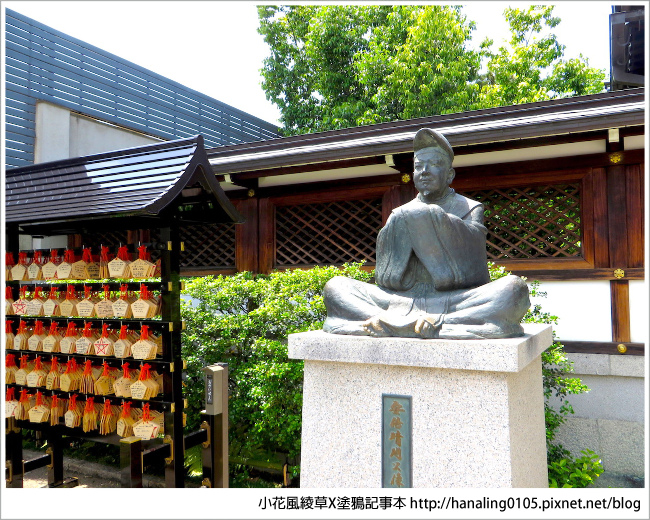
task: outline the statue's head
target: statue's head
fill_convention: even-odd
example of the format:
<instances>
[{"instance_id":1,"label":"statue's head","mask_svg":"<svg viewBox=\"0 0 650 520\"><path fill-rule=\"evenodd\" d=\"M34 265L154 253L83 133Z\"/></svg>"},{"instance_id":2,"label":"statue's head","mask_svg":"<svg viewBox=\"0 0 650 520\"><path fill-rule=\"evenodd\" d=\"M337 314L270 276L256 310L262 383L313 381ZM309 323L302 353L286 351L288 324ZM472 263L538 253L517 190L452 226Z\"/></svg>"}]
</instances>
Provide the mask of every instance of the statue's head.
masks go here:
<instances>
[{"instance_id":1,"label":"statue's head","mask_svg":"<svg viewBox=\"0 0 650 520\"><path fill-rule=\"evenodd\" d=\"M452 165L454 154L451 146L445 137L435 130L426 128L418 131L414 139L414 183L416 188L424 198L432 201L441 198L447 193L455 175Z\"/></svg>"}]
</instances>

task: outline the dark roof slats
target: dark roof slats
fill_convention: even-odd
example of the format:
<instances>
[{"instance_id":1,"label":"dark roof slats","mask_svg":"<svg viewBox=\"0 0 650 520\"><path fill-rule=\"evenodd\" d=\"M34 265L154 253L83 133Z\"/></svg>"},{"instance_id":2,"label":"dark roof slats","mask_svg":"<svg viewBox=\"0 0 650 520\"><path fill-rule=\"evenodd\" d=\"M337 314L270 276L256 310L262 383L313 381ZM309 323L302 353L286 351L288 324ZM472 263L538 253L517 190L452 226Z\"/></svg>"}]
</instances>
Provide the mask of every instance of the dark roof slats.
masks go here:
<instances>
[{"instance_id":1,"label":"dark roof slats","mask_svg":"<svg viewBox=\"0 0 650 520\"><path fill-rule=\"evenodd\" d=\"M6 177L6 223L19 223L24 230L42 228L52 232L57 228L69 230L73 221L105 219L120 217L156 217L162 220L170 218L181 196L182 189L199 183L209 198L214 201L214 214L206 216L209 221L240 222L244 220L225 195L211 170L200 135L190 139L172 141L83 157L67 159L8 170ZM65 222L64 226L54 225Z\"/></svg>"},{"instance_id":2,"label":"dark roof slats","mask_svg":"<svg viewBox=\"0 0 650 520\"><path fill-rule=\"evenodd\" d=\"M239 173L345 159L412 152L412 137L417 130L425 126L433 127L444 133L454 147L459 147L575 133L580 133L611 128L643 125L645 120L645 101L643 89L615 92L436 116L284 138L267 141L215 148L207 150L215 174Z\"/></svg>"}]
</instances>

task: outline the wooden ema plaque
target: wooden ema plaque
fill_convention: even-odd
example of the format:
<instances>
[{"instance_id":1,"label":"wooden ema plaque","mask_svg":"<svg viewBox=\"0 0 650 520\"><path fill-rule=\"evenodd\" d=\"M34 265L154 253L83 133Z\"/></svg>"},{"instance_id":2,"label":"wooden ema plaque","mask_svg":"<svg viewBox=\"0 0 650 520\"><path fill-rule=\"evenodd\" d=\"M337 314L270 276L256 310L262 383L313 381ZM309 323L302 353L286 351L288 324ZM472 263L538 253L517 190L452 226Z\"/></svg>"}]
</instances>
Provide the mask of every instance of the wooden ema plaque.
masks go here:
<instances>
[{"instance_id":1,"label":"wooden ema plaque","mask_svg":"<svg viewBox=\"0 0 650 520\"><path fill-rule=\"evenodd\" d=\"M27 308L29 301L27 298L27 288L28 287L24 286L20 288L20 294L19 299L13 302L12 305L13 310L13 314L18 315L27 315Z\"/></svg>"},{"instance_id":2,"label":"wooden ema plaque","mask_svg":"<svg viewBox=\"0 0 650 520\"><path fill-rule=\"evenodd\" d=\"M19 252L19 257L18 264L14 265L11 269L11 279L17 281L28 280L27 265L27 253L23 252Z\"/></svg>"},{"instance_id":3,"label":"wooden ema plaque","mask_svg":"<svg viewBox=\"0 0 650 520\"><path fill-rule=\"evenodd\" d=\"M49 293L48 298L43 304L43 311L44 315L49 316L56 316L60 315L60 302L57 287L51 287Z\"/></svg>"},{"instance_id":4,"label":"wooden ema plaque","mask_svg":"<svg viewBox=\"0 0 650 520\"><path fill-rule=\"evenodd\" d=\"M36 286L32 299L27 303L26 310L25 314L32 316L40 316L44 315L44 302L42 294L42 287Z\"/></svg>"},{"instance_id":5,"label":"wooden ema plaque","mask_svg":"<svg viewBox=\"0 0 650 520\"><path fill-rule=\"evenodd\" d=\"M118 248L117 257L108 262L109 278L130 278L130 267L131 262L129 256L126 245Z\"/></svg>"},{"instance_id":6,"label":"wooden ema plaque","mask_svg":"<svg viewBox=\"0 0 650 520\"><path fill-rule=\"evenodd\" d=\"M97 302L94 309L95 315L99 318L104 318L113 317L113 300L111 299L111 295L110 286L105 285L103 285L104 295L103 299Z\"/></svg>"},{"instance_id":7,"label":"wooden ema plaque","mask_svg":"<svg viewBox=\"0 0 650 520\"><path fill-rule=\"evenodd\" d=\"M28 265L27 270L28 280L39 280L43 279L42 270L42 265L44 264L44 260L42 252L37 250L34 254L31 264Z\"/></svg>"},{"instance_id":8,"label":"wooden ema plaque","mask_svg":"<svg viewBox=\"0 0 650 520\"><path fill-rule=\"evenodd\" d=\"M48 280L56 279L58 266L61 262L61 260L58 256L56 249L52 249L48 260L41 268L43 279Z\"/></svg>"},{"instance_id":9,"label":"wooden ema plaque","mask_svg":"<svg viewBox=\"0 0 650 520\"><path fill-rule=\"evenodd\" d=\"M77 315L76 305L80 302L77 298L76 293L75 286L71 284L67 286L66 296L64 300L59 304L60 315L69 317Z\"/></svg>"},{"instance_id":10,"label":"wooden ema plaque","mask_svg":"<svg viewBox=\"0 0 650 520\"><path fill-rule=\"evenodd\" d=\"M138 246L139 258L130 264L131 275L133 279L138 279L154 277L156 268L155 264L151 263L148 258L148 254L146 250L146 246Z\"/></svg>"}]
</instances>

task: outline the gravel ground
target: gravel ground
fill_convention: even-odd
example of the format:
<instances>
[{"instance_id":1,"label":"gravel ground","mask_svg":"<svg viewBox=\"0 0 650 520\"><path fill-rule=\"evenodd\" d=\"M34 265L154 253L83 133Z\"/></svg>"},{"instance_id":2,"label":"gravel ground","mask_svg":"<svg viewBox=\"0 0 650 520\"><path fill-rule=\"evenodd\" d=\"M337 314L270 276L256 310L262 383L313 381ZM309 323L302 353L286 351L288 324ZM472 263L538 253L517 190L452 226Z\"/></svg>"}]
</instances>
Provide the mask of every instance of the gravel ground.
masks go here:
<instances>
[{"instance_id":1,"label":"gravel ground","mask_svg":"<svg viewBox=\"0 0 650 520\"><path fill-rule=\"evenodd\" d=\"M116 488L120 487L120 474L119 469L104 465L75 459L68 457L64 457L64 478L77 477L79 482L78 488ZM28 472L25 476L23 483L23 488L36 488L47 487L47 468L44 467ZM158 477L143 475L143 487L164 487L164 479ZM43 452L30 450L23 450L23 459L28 460L43 455Z\"/></svg>"}]
</instances>

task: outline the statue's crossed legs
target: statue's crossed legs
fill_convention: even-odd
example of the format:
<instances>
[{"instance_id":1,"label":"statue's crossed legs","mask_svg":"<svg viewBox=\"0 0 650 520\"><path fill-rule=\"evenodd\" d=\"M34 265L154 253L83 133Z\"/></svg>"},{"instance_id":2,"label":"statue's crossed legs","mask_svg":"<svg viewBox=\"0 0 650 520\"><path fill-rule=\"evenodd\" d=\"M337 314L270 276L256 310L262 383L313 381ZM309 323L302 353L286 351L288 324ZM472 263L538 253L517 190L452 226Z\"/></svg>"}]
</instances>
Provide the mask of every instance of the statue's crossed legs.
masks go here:
<instances>
[{"instance_id":1,"label":"statue's crossed legs","mask_svg":"<svg viewBox=\"0 0 650 520\"><path fill-rule=\"evenodd\" d=\"M343 277L335 277L325 285L324 297L328 312L328 316L322 330L331 333L358 335L461 339L475 339L509 337L523 335L523 330L518 320L514 322L512 316L522 316L530 306L528 287L520 277L510 275L475 288L446 291L435 291L430 284L420 283L408 291L402 292L388 290L375 285Z\"/></svg>"}]
</instances>

